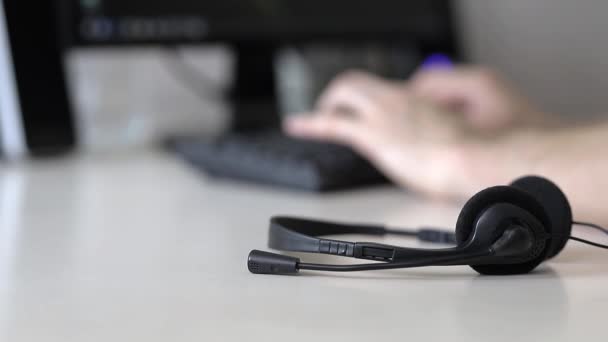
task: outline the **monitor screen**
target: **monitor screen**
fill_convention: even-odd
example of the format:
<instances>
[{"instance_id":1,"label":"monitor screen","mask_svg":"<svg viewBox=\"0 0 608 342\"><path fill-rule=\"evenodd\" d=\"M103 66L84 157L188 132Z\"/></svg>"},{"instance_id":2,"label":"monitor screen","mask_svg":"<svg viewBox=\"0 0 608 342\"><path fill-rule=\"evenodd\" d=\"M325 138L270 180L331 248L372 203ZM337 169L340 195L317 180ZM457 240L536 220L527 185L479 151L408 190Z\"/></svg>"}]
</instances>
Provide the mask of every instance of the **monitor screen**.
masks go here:
<instances>
[{"instance_id":1,"label":"monitor screen","mask_svg":"<svg viewBox=\"0 0 608 342\"><path fill-rule=\"evenodd\" d=\"M193 0L63 0L62 15L72 44L163 43L170 42L207 41L294 40L332 38L347 39L414 36L420 39L436 40L450 35L451 25L449 18L449 1L428 0L415 2L398 0L361 1L343 0L229 0L215 1Z\"/></svg>"}]
</instances>

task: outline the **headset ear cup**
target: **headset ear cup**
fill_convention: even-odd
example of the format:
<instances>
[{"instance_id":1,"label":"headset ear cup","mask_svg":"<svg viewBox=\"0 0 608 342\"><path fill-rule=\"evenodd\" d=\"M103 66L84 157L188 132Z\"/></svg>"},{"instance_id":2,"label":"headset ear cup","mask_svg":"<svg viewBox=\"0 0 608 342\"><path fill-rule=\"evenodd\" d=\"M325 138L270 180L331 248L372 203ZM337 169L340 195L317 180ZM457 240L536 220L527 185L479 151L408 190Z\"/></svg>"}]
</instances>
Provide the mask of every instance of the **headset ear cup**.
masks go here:
<instances>
[{"instance_id":1,"label":"headset ear cup","mask_svg":"<svg viewBox=\"0 0 608 342\"><path fill-rule=\"evenodd\" d=\"M484 190L475 195L466 203L461 211L456 224L456 239L459 245L463 244L467 241L471 234L479 216L486 209L494 204L503 203L509 203L519 207L527 211L538 219L542 224L548 234L551 234L551 222L542 205L532 196L526 192L520 189L508 186L496 186ZM471 265L472 268L481 274L494 275L520 274L530 272L546 259L550 248L545 248L543 252L533 260L519 264L503 264Z\"/></svg>"},{"instance_id":2,"label":"headset ear cup","mask_svg":"<svg viewBox=\"0 0 608 342\"><path fill-rule=\"evenodd\" d=\"M567 243L571 234L572 224L572 213L570 204L566 196L558 186L552 182L544 178L536 176L527 176L514 181L510 186L523 190L534 197L544 208L551 222L551 231L552 237L549 248L548 258L552 258L561 252Z\"/></svg>"}]
</instances>

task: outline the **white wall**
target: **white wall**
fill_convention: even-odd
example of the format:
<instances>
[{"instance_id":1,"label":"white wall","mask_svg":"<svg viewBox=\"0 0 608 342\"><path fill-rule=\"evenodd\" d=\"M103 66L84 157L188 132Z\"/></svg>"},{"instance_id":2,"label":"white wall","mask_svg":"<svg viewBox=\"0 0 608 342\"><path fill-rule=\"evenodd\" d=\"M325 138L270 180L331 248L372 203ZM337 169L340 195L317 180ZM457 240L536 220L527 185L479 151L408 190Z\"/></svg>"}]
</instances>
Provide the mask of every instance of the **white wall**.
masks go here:
<instances>
[{"instance_id":1,"label":"white wall","mask_svg":"<svg viewBox=\"0 0 608 342\"><path fill-rule=\"evenodd\" d=\"M224 99L217 95L231 83L232 60L229 51L219 47L183 49L184 58L192 70L175 71L178 65L173 54L158 48L115 49L111 48L89 49L71 51L66 60L71 94L76 113L79 139L84 149L91 150L109 150L152 143L171 135L187 134L204 134L213 135L224 130L228 123L229 109ZM203 92L204 87L213 88L213 94ZM187 81L183 79L183 72L189 72Z\"/></svg>"},{"instance_id":2,"label":"white wall","mask_svg":"<svg viewBox=\"0 0 608 342\"><path fill-rule=\"evenodd\" d=\"M566 115L587 116L608 113L608 1L604 0L458 0L457 5L460 10L461 26L465 38L465 45L472 60L494 66L503 72L530 97L549 111Z\"/></svg>"}]
</instances>

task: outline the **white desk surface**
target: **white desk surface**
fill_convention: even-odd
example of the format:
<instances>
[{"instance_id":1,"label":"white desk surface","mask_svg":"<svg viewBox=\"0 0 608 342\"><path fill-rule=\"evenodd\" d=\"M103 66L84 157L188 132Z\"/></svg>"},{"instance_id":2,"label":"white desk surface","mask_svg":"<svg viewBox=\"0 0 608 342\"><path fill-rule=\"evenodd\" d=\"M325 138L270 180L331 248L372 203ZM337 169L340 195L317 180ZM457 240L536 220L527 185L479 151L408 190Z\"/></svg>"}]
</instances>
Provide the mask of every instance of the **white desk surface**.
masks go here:
<instances>
[{"instance_id":1,"label":"white desk surface","mask_svg":"<svg viewBox=\"0 0 608 342\"><path fill-rule=\"evenodd\" d=\"M268 217L279 213L350 221L381 222L397 226L426 224L450 227L460 210L456 205L424 201L397 189L379 188L322 196L212 180L202 177L170 156L155 152L139 152L117 156L77 157L0 166L0 341L12 342L33 341L198 341L608 341L608 253L571 243L565 252L533 275L506 277L480 277L466 266L343 274L303 274L299 276L263 276L250 274L245 267L248 251L266 247Z\"/></svg>"}]
</instances>

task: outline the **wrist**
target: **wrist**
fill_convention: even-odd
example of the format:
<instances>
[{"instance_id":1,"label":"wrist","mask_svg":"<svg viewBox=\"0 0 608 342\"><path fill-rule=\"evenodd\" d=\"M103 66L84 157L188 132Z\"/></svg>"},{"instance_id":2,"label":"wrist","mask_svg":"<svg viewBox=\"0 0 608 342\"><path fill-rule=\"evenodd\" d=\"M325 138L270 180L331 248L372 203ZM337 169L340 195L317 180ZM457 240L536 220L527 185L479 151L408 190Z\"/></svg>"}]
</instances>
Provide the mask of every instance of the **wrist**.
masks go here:
<instances>
[{"instance_id":1,"label":"wrist","mask_svg":"<svg viewBox=\"0 0 608 342\"><path fill-rule=\"evenodd\" d=\"M525 175L538 174L543 174L543 166L552 144L551 133L538 129L524 129L510 132L498 138L483 140L470 141L459 147L459 151L463 173L464 183L470 185L463 190L471 194L489 186L510 184L515 179Z\"/></svg>"}]
</instances>

